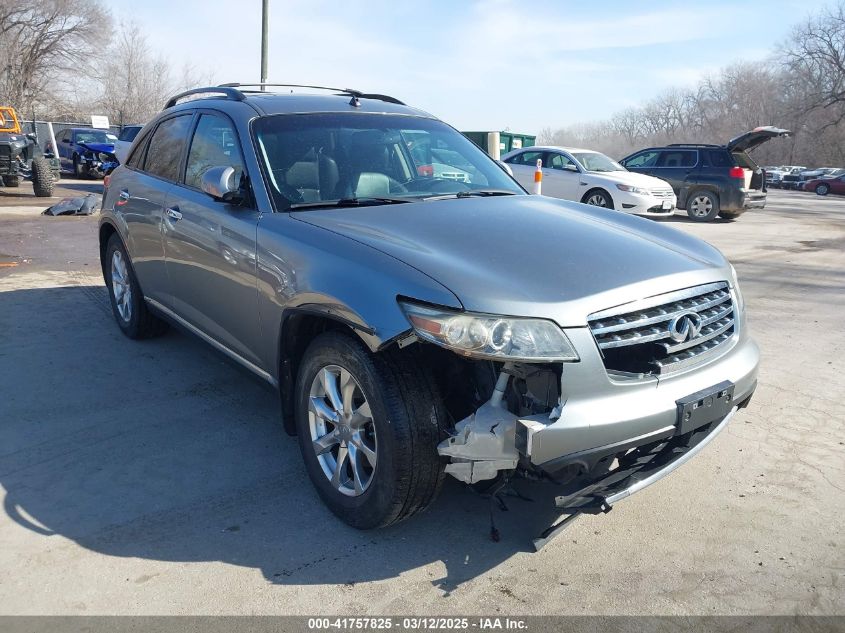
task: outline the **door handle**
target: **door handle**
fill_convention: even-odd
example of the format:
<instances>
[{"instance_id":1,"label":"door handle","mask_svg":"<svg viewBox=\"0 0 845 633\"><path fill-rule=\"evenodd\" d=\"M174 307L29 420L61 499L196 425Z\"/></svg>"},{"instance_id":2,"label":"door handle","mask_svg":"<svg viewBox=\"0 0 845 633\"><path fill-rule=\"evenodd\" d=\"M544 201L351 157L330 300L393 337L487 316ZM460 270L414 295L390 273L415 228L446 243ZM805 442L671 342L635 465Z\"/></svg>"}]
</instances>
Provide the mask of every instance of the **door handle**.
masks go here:
<instances>
[{"instance_id":1,"label":"door handle","mask_svg":"<svg viewBox=\"0 0 845 633\"><path fill-rule=\"evenodd\" d=\"M119 192L118 200L116 203L117 206L122 206L128 203L131 197L128 191L124 189Z\"/></svg>"},{"instance_id":2,"label":"door handle","mask_svg":"<svg viewBox=\"0 0 845 633\"><path fill-rule=\"evenodd\" d=\"M183 217L181 213L177 208L169 207L165 211L168 216L173 220L179 220Z\"/></svg>"}]
</instances>

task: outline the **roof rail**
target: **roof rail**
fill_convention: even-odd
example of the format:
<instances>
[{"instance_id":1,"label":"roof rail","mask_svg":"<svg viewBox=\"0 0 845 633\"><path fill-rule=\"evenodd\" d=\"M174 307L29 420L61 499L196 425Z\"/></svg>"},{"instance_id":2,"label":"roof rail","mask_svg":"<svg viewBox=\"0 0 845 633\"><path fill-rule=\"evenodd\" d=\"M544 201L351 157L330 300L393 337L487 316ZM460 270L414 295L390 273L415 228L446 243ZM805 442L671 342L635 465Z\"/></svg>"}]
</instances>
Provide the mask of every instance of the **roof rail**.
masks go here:
<instances>
[{"instance_id":1,"label":"roof rail","mask_svg":"<svg viewBox=\"0 0 845 633\"><path fill-rule=\"evenodd\" d=\"M715 144L693 143L675 143L667 145L669 147L722 147L719 145Z\"/></svg>"},{"instance_id":2,"label":"roof rail","mask_svg":"<svg viewBox=\"0 0 845 633\"><path fill-rule=\"evenodd\" d=\"M255 83L231 83L221 84L218 88L229 88L233 89L246 88L284 87L289 88L302 88L324 90L330 91L352 96L355 99L365 98L370 99L374 99L399 105L407 105L393 96L375 93L366 93L358 90L347 88L340 88L312 85L273 83L265 83L257 82ZM246 90L241 92L259 92Z\"/></svg>"},{"instance_id":3,"label":"roof rail","mask_svg":"<svg viewBox=\"0 0 845 633\"><path fill-rule=\"evenodd\" d=\"M170 98L166 103L164 109L172 107L181 99L185 97L197 94L212 94L223 95L226 99L239 101L243 101L247 97L233 86L223 85L221 86L216 86L196 88L182 92Z\"/></svg>"}]
</instances>

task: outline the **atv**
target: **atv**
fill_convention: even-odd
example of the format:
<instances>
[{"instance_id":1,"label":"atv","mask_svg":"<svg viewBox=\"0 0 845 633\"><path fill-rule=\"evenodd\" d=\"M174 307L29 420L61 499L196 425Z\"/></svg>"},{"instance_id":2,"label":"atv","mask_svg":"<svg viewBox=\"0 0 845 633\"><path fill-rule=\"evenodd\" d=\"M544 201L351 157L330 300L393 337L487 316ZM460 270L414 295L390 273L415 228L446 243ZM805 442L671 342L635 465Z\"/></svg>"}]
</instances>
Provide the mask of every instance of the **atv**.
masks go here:
<instances>
[{"instance_id":1,"label":"atv","mask_svg":"<svg viewBox=\"0 0 845 633\"><path fill-rule=\"evenodd\" d=\"M52 197L54 184L59 178L59 163L57 158L45 155L38 146L34 134L23 135L14 107L0 107L0 179L5 187L19 187L21 178L27 178L32 181L34 194L38 197Z\"/></svg>"}]
</instances>

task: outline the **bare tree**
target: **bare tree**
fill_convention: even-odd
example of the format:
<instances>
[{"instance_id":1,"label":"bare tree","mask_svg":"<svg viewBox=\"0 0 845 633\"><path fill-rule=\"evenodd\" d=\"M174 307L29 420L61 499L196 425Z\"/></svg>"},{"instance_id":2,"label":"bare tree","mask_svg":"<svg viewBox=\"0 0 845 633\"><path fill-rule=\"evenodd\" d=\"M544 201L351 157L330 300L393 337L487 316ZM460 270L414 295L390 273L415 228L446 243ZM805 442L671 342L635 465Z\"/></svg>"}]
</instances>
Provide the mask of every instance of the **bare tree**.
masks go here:
<instances>
[{"instance_id":1,"label":"bare tree","mask_svg":"<svg viewBox=\"0 0 845 633\"><path fill-rule=\"evenodd\" d=\"M71 73L84 76L90 68L90 63L110 40L111 16L98 0L1 0L0 5L0 92L11 105L22 108L49 100L54 82L60 73Z\"/></svg>"}]
</instances>

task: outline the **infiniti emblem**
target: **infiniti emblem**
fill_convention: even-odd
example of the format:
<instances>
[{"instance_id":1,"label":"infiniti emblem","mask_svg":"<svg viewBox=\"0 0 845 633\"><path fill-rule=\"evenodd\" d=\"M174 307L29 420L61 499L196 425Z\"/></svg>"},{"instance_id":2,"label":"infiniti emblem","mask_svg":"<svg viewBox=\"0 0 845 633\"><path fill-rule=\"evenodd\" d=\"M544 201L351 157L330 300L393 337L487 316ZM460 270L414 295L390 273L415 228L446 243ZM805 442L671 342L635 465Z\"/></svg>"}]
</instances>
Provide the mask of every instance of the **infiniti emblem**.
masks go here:
<instances>
[{"instance_id":1,"label":"infiniti emblem","mask_svg":"<svg viewBox=\"0 0 845 633\"><path fill-rule=\"evenodd\" d=\"M669 334L672 339L678 343L693 339L700 333L702 326L702 320L700 315L692 310L681 314L673 318L669 324Z\"/></svg>"}]
</instances>

